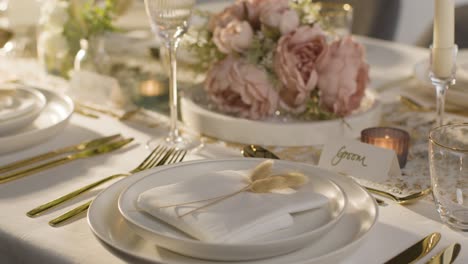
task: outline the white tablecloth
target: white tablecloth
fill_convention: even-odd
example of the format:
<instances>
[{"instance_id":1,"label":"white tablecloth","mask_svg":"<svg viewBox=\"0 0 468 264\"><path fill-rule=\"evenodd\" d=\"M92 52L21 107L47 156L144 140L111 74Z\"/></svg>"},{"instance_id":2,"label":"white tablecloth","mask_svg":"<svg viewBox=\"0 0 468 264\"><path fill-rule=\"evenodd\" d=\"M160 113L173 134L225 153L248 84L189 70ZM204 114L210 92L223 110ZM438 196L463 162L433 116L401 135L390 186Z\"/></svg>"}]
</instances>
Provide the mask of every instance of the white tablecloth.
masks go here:
<instances>
[{"instance_id":1,"label":"white tablecloth","mask_svg":"<svg viewBox=\"0 0 468 264\"><path fill-rule=\"evenodd\" d=\"M76 206L77 202L69 203L34 219L27 217L25 213L36 206L79 187L108 175L129 170L138 164L148 153L144 146L145 142L150 138L154 130L140 126L129 125L108 117L102 116L99 121L78 115L74 115L65 131L52 140L27 150L0 156L0 165L33 155L103 135L110 135L118 132L136 139L131 146L114 153L76 162L6 184L0 185L0 263L125 263L126 259L112 253L94 237L88 226L84 216L60 228L52 228L46 223L51 219ZM343 263L382 263L413 243L432 232L442 232L442 239L431 255L452 243L459 242L462 246L462 251L456 263L468 263L468 234L453 231L440 223L434 205L426 200L406 207L389 202L389 206L381 207L378 223L368 236L367 240L356 252L345 259ZM427 55L427 50L385 42L366 39L374 87L390 82L394 82L411 75L413 64ZM198 154L188 156L186 160L205 158L217 158L240 157L240 151L211 143ZM85 195L77 200L84 202L96 194L98 190ZM390 91L384 99L391 100L393 95ZM11 70L19 70L12 65ZM421 263L428 259L427 256Z\"/></svg>"}]
</instances>

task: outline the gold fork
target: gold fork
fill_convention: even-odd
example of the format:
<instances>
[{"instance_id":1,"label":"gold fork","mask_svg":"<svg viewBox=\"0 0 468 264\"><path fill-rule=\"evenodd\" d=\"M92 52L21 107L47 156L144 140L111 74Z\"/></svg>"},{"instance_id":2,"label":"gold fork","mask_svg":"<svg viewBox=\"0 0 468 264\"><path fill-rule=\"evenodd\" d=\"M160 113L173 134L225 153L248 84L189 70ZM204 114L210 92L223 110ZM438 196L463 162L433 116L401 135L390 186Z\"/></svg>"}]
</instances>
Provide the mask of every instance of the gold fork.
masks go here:
<instances>
[{"instance_id":1,"label":"gold fork","mask_svg":"<svg viewBox=\"0 0 468 264\"><path fill-rule=\"evenodd\" d=\"M40 214L65 202L70 200L90 190L111 180L122 177L128 176L133 174L156 166L162 159L165 155L169 153L174 150L158 146L136 167L127 173L124 173L112 175L78 189L74 191L60 197L54 200L39 206L26 213L30 217L38 216Z\"/></svg>"},{"instance_id":2,"label":"gold fork","mask_svg":"<svg viewBox=\"0 0 468 264\"><path fill-rule=\"evenodd\" d=\"M182 150L178 150L170 149L164 151L165 155L159 155L157 159L153 159L153 166L151 167L155 167L181 162L185 157L188 151ZM75 208L56 218L52 219L49 223L51 226L55 227L68 220L82 213L87 211L92 202L92 200ZM132 174L128 174L127 176Z\"/></svg>"}]
</instances>

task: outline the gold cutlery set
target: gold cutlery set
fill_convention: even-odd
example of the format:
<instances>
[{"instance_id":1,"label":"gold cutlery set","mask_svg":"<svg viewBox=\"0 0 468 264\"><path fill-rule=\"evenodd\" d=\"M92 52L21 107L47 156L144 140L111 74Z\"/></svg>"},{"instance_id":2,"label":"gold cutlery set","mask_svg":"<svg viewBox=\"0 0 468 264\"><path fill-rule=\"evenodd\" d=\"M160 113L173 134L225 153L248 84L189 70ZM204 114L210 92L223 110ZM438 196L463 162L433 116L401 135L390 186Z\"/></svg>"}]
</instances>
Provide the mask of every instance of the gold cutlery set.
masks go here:
<instances>
[{"instance_id":1,"label":"gold cutlery set","mask_svg":"<svg viewBox=\"0 0 468 264\"><path fill-rule=\"evenodd\" d=\"M28 212L27 215L31 217L39 215L39 214L64 202L70 200L87 191L115 178L126 177L145 170L156 167L181 162L187 153L185 150L177 150L170 148L166 148L157 146L145 160L134 169L127 173L108 176L98 181L83 187L36 208ZM91 204L92 200L81 205L50 221L49 224L55 227L87 210Z\"/></svg>"},{"instance_id":2,"label":"gold cutlery set","mask_svg":"<svg viewBox=\"0 0 468 264\"><path fill-rule=\"evenodd\" d=\"M422 258L429 254L437 245L441 238L441 233L432 233L403 251L394 257L384 263L387 264L415 263ZM431 258L426 264L449 264L454 262L460 252L461 248L460 244L455 243L442 250Z\"/></svg>"},{"instance_id":3,"label":"gold cutlery set","mask_svg":"<svg viewBox=\"0 0 468 264\"><path fill-rule=\"evenodd\" d=\"M2 184L22 178L75 160L89 158L117 150L132 142L134 138L124 138L119 134L108 136L82 142L78 144L62 148L49 152L4 165L0 167L0 184ZM112 175L78 189L37 207L27 212L27 216L31 217L35 217L50 209L55 207L105 183L115 179L129 176L139 172L159 166L180 162L185 158L187 151L159 146L157 146L139 165L132 170L126 173ZM63 214L49 222L51 226L56 226L88 210L92 200Z\"/></svg>"},{"instance_id":4,"label":"gold cutlery set","mask_svg":"<svg viewBox=\"0 0 468 264\"><path fill-rule=\"evenodd\" d=\"M419 112L434 112L435 110L434 108L430 108L423 106L409 97L400 95L400 102L405 106L412 111ZM454 114L466 117L468 117L468 112L466 109L458 108L447 108L446 111L448 113Z\"/></svg>"},{"instance_id":5,"label":"gold cutlery set","mask_svg":"<svg viewBox=\"0 0 468 264\"><path fill-rule=\"evenodd\" d=\"M152 128L160 126L159 122L155 122L151 116L146 113L143 109L139 108L135 108L122 112L107 108L104 108L93 105L83 103L75 101L75 113L94 119L99 119L101 115L105 115L118 120L122 122L131 121L137 122L147 127Z\"/></svg>"},{"instance_id":6,"label":"gold cutlery set","mask_svg":"<svg viewBox=\"0 0 468 264\"><path fill-rule=\"evenodd\" d=\"M130 110L127 111L122 114L116 112L116 111L109 109L99 107L75 101L74 103L75 105L75 112L84 116L92 118L97 119L101 116L98 115L101 114L109 116L113 118L115 118L121 121L125 121L129 120L134 116L140 112L142 110L139 108L137 108Z\"/></svg>"}]
</instances>

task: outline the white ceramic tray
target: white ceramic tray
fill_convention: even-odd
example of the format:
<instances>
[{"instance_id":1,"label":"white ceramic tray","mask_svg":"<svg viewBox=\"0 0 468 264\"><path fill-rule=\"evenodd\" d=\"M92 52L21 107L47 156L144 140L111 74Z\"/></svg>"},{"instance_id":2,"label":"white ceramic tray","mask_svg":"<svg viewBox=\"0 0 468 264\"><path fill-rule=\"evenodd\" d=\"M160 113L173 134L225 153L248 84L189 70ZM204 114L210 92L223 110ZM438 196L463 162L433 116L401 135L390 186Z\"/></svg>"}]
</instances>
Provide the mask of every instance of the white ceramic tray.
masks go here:
<instances>
[{"instance_id":1,"label":"white ceramic tray","mask_svg":"<svg viewBox=\"0 0 468 264\"><path fill-rule=\"evenodd\" d=\"M376 94L368 90L365 97L362 102L361 107L348 117L341 119L308 122L292 120L287 121L279 120L272 120L258 121L245 119L227 115L210 109L209 103L206 102L206 95L201 86L198 86L187 90L181 100L181 108L182 120L190 127L201 134L227 141L245 144L256 144L274 146L307 146L324 144L330 138L339 137L356 138L360 136L360 132L366 128L375 126L380 123L381 115L381 104L377 98Z\"/></svg>"},{"instance_id":2,"label":"white ceramic tray","mask_svg":"<svg viewBox=\"0 0 468 264\"><path fill-rule=\"evenodd\" d=\"M242 263L247 264L317 264L338 263L344 258L352 254L363 242L377 221L378 209L372 196L354 182L351 178L328 172L327 177L343 189L349 201L343 217L332 230L321 238L319 243L313 243L304 248L286 255L262 260L238 262L228 262L232 264ZM132 184L164 168L155 168L124 179L114 184L99 194L92 204L88 212L88 222L95 235L126 261L132 263L143 260L152 263L179 264L210 264L219 263L219 261L207 261L183 256L156 246L151 242L142 238L133 231L118 210L117 201L122 191ZM296 163L298 169L305 170L316 167L306 164ZM200 161L194 161L186 164L196 164ZM174 167L179 165L171 165Z\"/></svg>"}]
</instances>

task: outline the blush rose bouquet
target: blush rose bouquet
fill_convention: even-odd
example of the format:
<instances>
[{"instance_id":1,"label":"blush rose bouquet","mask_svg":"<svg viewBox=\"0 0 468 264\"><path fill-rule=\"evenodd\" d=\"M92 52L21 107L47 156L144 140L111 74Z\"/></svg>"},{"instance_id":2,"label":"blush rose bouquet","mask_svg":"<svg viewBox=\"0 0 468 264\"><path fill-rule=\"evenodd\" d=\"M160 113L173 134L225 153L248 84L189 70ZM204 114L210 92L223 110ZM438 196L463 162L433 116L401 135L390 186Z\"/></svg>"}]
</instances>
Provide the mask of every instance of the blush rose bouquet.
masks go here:
<instances>
[{"instance_id":1,"label":"blush rose bouquet","mask_svg":"<svg viewBox=\"0 0 468 264\"><path fill-rule=\"evenodd\" d=\"M204 83L204 89L211 100L222 112L249 119L262 120L281 113L285 113L314 120L338 118L347 116L359 107L369 81L369 67L366 60L364 47L349 36L332 39L329 34L320 27L320 17L317 4L309 0L238 0L220 13L212 15L202 14L207 18L205 24L189 31L189 35L194 39L190 46L198 58L199 66L206 69L206 79Z\"/></svg>"}]
</instances>

